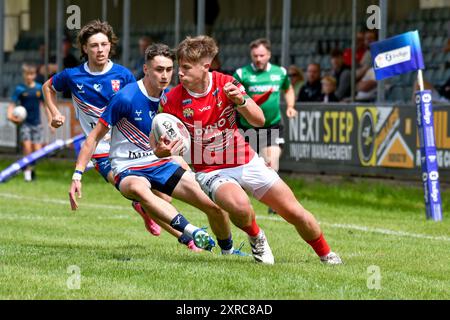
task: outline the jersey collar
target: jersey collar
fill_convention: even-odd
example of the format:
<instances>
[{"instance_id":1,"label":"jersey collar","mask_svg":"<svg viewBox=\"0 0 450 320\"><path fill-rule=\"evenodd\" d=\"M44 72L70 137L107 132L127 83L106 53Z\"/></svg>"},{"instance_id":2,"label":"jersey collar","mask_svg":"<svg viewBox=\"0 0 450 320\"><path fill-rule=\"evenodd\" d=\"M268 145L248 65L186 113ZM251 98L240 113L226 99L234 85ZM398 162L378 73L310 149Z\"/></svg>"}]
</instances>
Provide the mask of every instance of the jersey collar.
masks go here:
<instances>
[{"instance_id":1,"label":"jersey collar","mask_svg":"<svg viewBox=\"0 0 450 320\"><path fill-rule=\"evenodd\" d=\"M142 79L137 82L137 83L140 90L142 94L150 100L154 102L159 102L160 99L155 97L149 96L145 87L143 83L143 81Z\"/></svg>"},{"instance_id":2,"label":"jersey collar","mask_svg":"<svg viewBox=\"0 0 450 320\"><path fill-rule=\"evenodd\" d=\"M208 87L206 91L202 93L197 93L193 92L186 88L187 91L189 95L194 96L192 97L197 98L206 97L204 96L208 95L212 88L212 74L213 73L209 72L209 83Z\"/></svg>"},{"instance_id":3,"label":"jersey collar","mask_svg":"<svg viewBox=\"0 0 450 320\"><path fill-rule=\"evenodd\" d=\"M110 60L108 60L108 63L106 67L103 71L99 72L93 72L89 69L88 62L85 62L84 65L84 70L88 73L95 76L100 75L102 75L108 72L112 69L113 65L113 62Z\"/></svg>"},{"instance_id":4,"label":"jersey collar","mask_svg":"<svg viewBox=\"0 0 450 320\"><path fill-rule=\"evenodd\" d=\"M260 71L260 72L263 71L269 71L271 70L271 66L272 66L270 62L267 65L265 70L258 70L252 62L251 65L252 68L255 72Z\"/></svg>"}]
</instances>

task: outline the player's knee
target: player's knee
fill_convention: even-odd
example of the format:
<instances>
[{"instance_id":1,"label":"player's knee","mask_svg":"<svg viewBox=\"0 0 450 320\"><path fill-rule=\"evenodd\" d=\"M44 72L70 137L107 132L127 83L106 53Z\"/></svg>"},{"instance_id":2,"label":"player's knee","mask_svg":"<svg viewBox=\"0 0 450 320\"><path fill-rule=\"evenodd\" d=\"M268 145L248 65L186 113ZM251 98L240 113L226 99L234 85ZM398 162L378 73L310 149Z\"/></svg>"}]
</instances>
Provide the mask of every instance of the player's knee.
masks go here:
<instances>
[{"instance_id":1,"label":"player's knee","mask_svg":"<svg viewBox=\"0 0 450 320\"><path fill-rule=\"evenodd\" d=\"M234 198L231 204L231 208L234 214L245 215L251 214L252 210L253 210L250 201L248 197L244 196L239 196Z\"/></svg>"}]
</instances>

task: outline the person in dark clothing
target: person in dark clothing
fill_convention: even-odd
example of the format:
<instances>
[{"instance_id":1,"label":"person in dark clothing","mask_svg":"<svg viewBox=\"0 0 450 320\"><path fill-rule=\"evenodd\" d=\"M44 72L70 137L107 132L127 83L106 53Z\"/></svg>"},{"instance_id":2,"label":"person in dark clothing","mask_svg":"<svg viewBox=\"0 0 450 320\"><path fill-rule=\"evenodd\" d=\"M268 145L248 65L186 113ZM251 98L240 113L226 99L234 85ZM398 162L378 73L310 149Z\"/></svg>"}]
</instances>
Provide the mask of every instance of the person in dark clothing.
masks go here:
<instances>
[{"instance_id":1,"label":"person in dark clothing","mask_svg":"<svg viewBox=\"0 0 450 320\"><path fill-rule=\"evenodd\" d=\"M332 69L331 76L335 77L336 83L336 88L335 95L339 101L344 100L342 99L350 97L351 93L351 72L349 68L344 64L342 51L336 49L331 52L331 63Z\"/></svg>"},{"instance_id":2,"label":"person in dark clothing","mask_svg":"<svg viewBox=\"0 0 450 320\"><path fill-rule=\"evenodd\" d=\"M322 86L320 81L321 77L321 69L320 64L312 63L308 65L306 74L307 80L301 89L297 101L300 102L322 102L322 96L321 92L322 90Z\"/></svg>"}]
</instances>

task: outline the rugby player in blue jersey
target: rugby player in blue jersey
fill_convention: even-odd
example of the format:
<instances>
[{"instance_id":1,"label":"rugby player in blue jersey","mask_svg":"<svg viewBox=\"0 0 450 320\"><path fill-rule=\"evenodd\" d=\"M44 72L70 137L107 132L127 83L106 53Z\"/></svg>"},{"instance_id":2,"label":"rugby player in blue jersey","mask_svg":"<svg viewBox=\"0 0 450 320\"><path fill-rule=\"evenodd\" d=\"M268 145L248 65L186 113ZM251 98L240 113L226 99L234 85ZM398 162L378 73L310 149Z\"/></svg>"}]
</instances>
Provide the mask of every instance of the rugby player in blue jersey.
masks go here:
<instances>
[{"instance_id":1,"label":"rugby player in blue jersey","mask_svg":"<svg viewBox=\"0 0 450 320\"><path fill-rule=\"evenodd\" d=\"M43 92L47 103L47 107L51 114L51 125L55 128L62 126L66 120L57 107L56 91L71 91L72 99L82 130L86 136L92 131L112 97L127 84L135 82L135 78L128 69L111 61L110 57L114 55L116 45L118 40L114 33L112 28L108 23L95 20L84 26L78 34L78 43L82 56L86 62L74 68L66 69L56 74L43 85ZM92 156L93 161L98 172L110 183L114 184L109 157L109 133L98 145ZM159 235L161 230L160 226L144 212L138 202L133 202L133 207L143 218L147 230L154 235ZM193 242L182 237L181 233L164 224L165 229L193 250L197 250ZM170 201L169 197L164 198Z\"/></svg>"},{"instance_id":2,"label":"rugby player in blue jersey","mask_svg":"<svg viewBox=\"0 0 450 320\"><path fill-rule=\"evenodd\" d=\"M198 247L209 249L213 243L205 231L190 224L184 216L178 213L174 207L154 194L154 189L181 200L198 208L207 214L210 225L217 238L223 254L240 254L239 250L234 250L232 240L228 215L210 200L202 190L192 174L184 169L170 157L159 158L155 155L150 142L150 137L152 122L158 111L160 99L165 99L164 91L170 83L172 76L175 56L168 46L161 44L154 44L146 49L146 62L144 66L144 78L136 83L129 84L114 96L106 108L95 127L88 136L77 159L76 168L70 190L71 202L77 207L76 196L81 194L81 178L88 162L103 137L111 130L110 155L112 170L117 188L125 198L139 202L146 212L151 212L158 220L169 224L185 236L193 239ZM169 143L169 148L181 142L175 140Z\"/></svg>"}]
</instances>

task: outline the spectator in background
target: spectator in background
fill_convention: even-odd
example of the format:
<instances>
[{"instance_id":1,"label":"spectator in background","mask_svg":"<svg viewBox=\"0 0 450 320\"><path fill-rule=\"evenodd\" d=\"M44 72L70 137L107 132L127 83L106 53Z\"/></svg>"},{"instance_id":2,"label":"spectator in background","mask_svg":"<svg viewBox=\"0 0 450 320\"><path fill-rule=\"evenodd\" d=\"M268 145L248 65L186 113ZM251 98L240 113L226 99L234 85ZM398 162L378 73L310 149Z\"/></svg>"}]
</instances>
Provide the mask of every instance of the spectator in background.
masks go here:
<instances>
[{"instance_id":1,"label":"spectator in background","mask_svg":"<svg viewBox=\"0 0 450 320\"><path fill-rule=\"evenodd\" d=\"M356 33L356 65L358 66L361 62L362 58L365 53L367 48L366 47L364 41L364 32L360 31ZM350 47L351 48L346 48L343 52L343 60L344 64L348 67L351 67L352 63L352 48Z\"/></svg>"},{"instance_id":2,"label":"spectator in background","mask_svg":"<svg viewBox=\"0 0 450 320\"><path fill-rule=\"evenodd\" d=\"M320 64L316 63L310 63L307 68L307 81L302 87L299 95L297 101L302 102L318 102L322 101L322 93L321 95L322 86L320 81L321 77L321 69Z\"/></svg>"},{"instance_id":3,"label":"spectator in background","mask_svg":"<svg viewBox=\"0 0 450 320\"><path fill-rule=\"evenodd\" d=\"M7 114L8 119L15 124L20 126L20 139L22 143L24 157L42 148L43 138L43 129L41 124L40 107L43 100L42 89L42 85L36 82L37 70L35 66L27 63L22 64L23 79L23 83L17 85L11 98L12 102L8 107ZM13 115L13 111L16 105L20 105L26 108L27 114L26 118L22 121ZM31 164L24 169L24 178L26 182L30 182L35 179L34 164Z\"/></svg>"},{"instance_id":4,"label":"spectator in background","mask_svg":"<svg viewBox=\"0 0 450 320\"><path fill-rule=\"evenodd\" d=\"M373 42L377 41L378 35L377 37L377 32L374 30L367 30L364 34L364 44L366 48L366 50L361 60L360 66L357 68L356 73L356 80L357 82L361 80L361 78L365 76L368 70L372 68L372 64L370 50L370 44Z\"/></svg>"},{"instance_id":5,"label":"spectator in background","mask_svg":"<svg viewBox=\"0 0 450 320\"><path fill-rule=\"evenodd\" d=\"M357 94L356 95L355 100L361 102L374 102L377 96L377 82L375 77L374 68L369 68L363 76L360 81L357 82L356 87Z\"/></svg>"},{"instance_id":6,"label":"spectator in background","mask_svg":"<svg viewBox=\"0 0 450 320\"><path fill-rule=\"evenodd\" d=\"M328 103L329 102L339 102L339 100L336 96L335 94L336 90L336 84L337 82L335 78L331 76L324 76L321 81L322 87L322 102Z\"/></svg>"},{"instance_id":7,"label":"spectator in background","mask_svg":"<svg viewBox=\"0 0 450 320\"><path fill-rule=\"evenodd\" d=\"M331 76L334 77L336 84L336 89L335 96L337 99L337 101L340 101L351 96L351 73L348 67L344 64L342 51L336 49L331 52L331 65L332 67Z\"/></svg>"},{"instance_id":8,"label":"spectator in background","mask_svg":"<svg viewBox=\"0 0 450 320\"><path fill-rule=\"evenodd\" d=\"M296 116L294 90L291 84L285 68L270 63L271 55L271 45L269 40L261 38L254 41L250 44L250 55L253 63L236 70L234 78L242 84L249 95L260 107L264 113L265 121L263 127L255 128L243 117L239 117L239 127L245 130L249 130L255 129L257 133L257 151L264 159L269 166L277 172L279 168L279 160L284 142L283 126L281 121L280 102L282 92L286 102L286 116L290 118ZM271 208L267 208L269 213L275 213Z\"/></svg>"},{"instance_id":9,"label":"spectator in background","mask_svg":"<svg viewBox=\"0 0 450 320\"><path fill-rule=\"evenodd\" d=\"M63 41L62 47L63 55L63 69L69 68L73 68L79 65L79 60L72 54L72 50L73 48L71 39L69 37L65 37ZM72 95L69 89L65 91L63 91L63 98L70 99L71 99Z\"/></svg>"},{"instance_id":10,"label":"spectator in background","mask_svg":"<svg viewBox=\"0 0 450 320\"><path fill-rule=\"evenodd\" d=\"M64 69L67 68L72 68L78 66L80 62L79 61L74 55L72 52L73 48L72 41L69 37L65 37L63 41L62 47L63 55L63 65Z\"/></svg>"},{"instance_id":11,"label":"spectator in background","mask_svg":"<svg viewBox=\"0 0 450 320\"><path fill-rule=\"evenodd\" d=\"M447 26L447 39L446 43L444 47L444 52L450 52L450 21L448 21ZM448 64L448 61L447 62Z\"/></svg>"},{"instance_id":12,"label":"spectator in background","mask_svg":"<svg viewBox=\"0 0 450 320\"><path fill-rule=\"evenodd\" d=\"M300 68L295 65L290 65L287 70L289 78L294 89L296 100L299 95L301 89L304 84L304 77L303 72Z\"/></svg>"},{"instance_id":13,"label":"spectator in background","mask_svg":"<svg viewBox=\"0 0 450 320\"><path fill-rule=\"evenodd\" d=\"M150 46L153 42L152 38L148 36L142 36L139 40L138 42L139 46L139 51L140 57L137 61L133 69L133 73L137 81L144 77L143 66L145 63L145 52L148 46Z\"/></svg>"},{"instance_id":14,"label":"spectator in background","mask_svg":"<svg viewBox=\"0 0 450 320\"><path fill-rule=\"evenodd\" d=\"M45 59L46 48L45 44L40 44L39 49L40 61L37 67L37 75L35 80L39 83L43 83L47 81L50 77L57 73L58 70L56 62L56 56L52 55L49 54L47 68L46 70ZM47 79L45 76L46 72L47 74Z\"/></svg>"}]
</instances>

